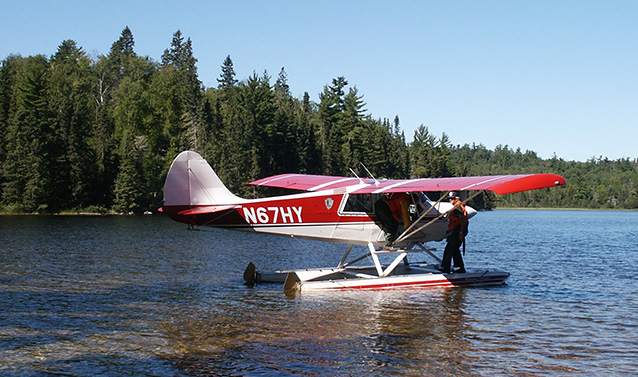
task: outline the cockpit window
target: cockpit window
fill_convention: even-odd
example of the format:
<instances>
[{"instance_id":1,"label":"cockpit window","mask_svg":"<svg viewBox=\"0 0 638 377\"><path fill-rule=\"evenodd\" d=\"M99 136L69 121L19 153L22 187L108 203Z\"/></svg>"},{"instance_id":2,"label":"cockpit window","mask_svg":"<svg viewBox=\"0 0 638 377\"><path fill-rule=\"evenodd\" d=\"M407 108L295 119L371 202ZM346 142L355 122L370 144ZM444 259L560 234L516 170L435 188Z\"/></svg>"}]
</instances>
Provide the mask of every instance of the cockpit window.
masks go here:
<instances>
[{"instance_id":1,"label":"cockpit window","mask_svg":"<svg viewBox=\"0 0 638 377\"><path fill-rule=\"evenodd\" d=\"M374 214L374 203L381 198L385 194L348 194L345 203L340 212L344 215L353 215ZM431 207L428 197L423 192L414 192L410 194L411 199L410 208L410 212L412 216L418 216ZM429 213L434 214L431 210Z\"/></svg>"},{"instance_id":2,"label":"cockpit window","mask_svg":"<svg viewBox=\"0 0 638 377\"><path fill-rule=\"evenodd\" d=\"M345 214L355 214L353 213L361 214L363 213L370 214L374 213L374 203L376 199L379 195L367 194L348 194L347 199L342 211Z\"/></svg>"}]
</instances>

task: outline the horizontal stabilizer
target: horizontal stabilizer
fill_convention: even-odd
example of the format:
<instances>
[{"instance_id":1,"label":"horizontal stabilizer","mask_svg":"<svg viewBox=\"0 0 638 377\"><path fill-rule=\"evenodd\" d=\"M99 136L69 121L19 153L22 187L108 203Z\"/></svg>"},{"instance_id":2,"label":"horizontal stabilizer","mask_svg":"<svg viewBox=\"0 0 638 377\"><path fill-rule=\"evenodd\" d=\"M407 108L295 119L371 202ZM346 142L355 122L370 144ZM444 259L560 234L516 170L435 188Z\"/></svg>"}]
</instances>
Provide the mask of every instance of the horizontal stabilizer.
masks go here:
<instances>
[{"instance_id":1,"label":"horizontal stabilizer","mask_svg":"<svg viewBox=\"0 0 638 377\"><path fill-rule=\"evenodd\" d=\"M188 209L178 212L179 215L193 215L210 214L227 210L232 209L240 208L240 205L211 205L207 206L201 206L193 208Z\"/></svg>"}]
</instances>

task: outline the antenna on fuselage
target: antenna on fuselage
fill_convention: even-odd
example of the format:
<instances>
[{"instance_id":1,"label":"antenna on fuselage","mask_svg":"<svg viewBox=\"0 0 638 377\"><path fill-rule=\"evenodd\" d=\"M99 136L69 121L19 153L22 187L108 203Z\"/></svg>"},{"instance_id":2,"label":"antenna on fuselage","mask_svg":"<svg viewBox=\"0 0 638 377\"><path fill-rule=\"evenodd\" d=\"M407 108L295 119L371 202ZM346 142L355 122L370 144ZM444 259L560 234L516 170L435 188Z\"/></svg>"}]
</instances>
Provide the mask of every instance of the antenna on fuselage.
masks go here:
<instances>
[{"instance_id":1,"label":"antenna on fuselage","mask_svg":"<svg viewBox=\"0 0 638 377\"><path fill-rule=\"evenodd\" d=\"M372 174L368 169L363 163L364 162L360 162L360 163L369 175L373 178L375 185L378 185L379 183L379 182Z\"/></svg>"},{"instance_id":2,"label":"antenna on fuselage","mask_svg":"<svg viewBox=\"0 0 638 377\"><path fill-rule=\"evenodd\" d=\"M360 183L364 183L362 179L358 176L352 168L349 168L349 169L356 178L359 179Z\"/></svg>"}]
</instances>

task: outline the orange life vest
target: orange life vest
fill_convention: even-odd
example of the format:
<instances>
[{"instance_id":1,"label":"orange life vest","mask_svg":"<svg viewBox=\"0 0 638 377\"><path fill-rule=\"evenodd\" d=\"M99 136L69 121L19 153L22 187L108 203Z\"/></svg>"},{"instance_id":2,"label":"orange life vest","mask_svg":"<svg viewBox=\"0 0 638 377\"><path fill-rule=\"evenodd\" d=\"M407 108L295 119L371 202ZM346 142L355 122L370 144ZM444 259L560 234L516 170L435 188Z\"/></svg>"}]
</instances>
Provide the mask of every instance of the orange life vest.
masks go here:
<instances>
[{"instance_id":1,"label":"orange life vest","mask_svg":"<svg viewBox=\"0 0 638 377\"><path fill-rule=\"evenodd\" d=\"M451 202L454 206L457 206L462 210L463 214L462 216L456 215L455 213L457 209L451 212L449 216L449 220L448 229L453 230L459 225L467 227L468 221L467 215L467 211L465 205L458 199L456 199Z\"/></svg>"},{"instance_id":2,"label":"orange life vest","mask_svg":"<svg viewBox=\"0 0 638 377\"><path fill-rule=\"evenodd\" d=\"M395 193L389 198L385 198L395 220L399 221L403 220L406 227L410 225L410 220L408 208L409 206L408 195L404 193Z\"/></svg>"}]
</instances>

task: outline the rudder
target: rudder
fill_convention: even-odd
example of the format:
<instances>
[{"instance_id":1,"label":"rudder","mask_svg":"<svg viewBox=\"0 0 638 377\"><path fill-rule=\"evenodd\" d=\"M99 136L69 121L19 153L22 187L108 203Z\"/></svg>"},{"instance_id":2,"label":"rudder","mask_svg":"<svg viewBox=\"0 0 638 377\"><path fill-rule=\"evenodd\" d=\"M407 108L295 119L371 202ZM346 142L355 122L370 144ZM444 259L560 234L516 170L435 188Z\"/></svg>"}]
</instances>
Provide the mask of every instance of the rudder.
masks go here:
<instances>
[{"instance_id":1,"label":"rudder","mask_svg":"<svg viewBox=\"0 0 638 377\"><path fill-rule=\"evenodd\" d=\"M177 156L170 167L165 183L164 190L164 206L196 206L229 204L241 202L243 200L231 193L225 186L210 166L206 160L201 157L197 152L191 151L184 151Z\"/></svg>"}]
</instances>

